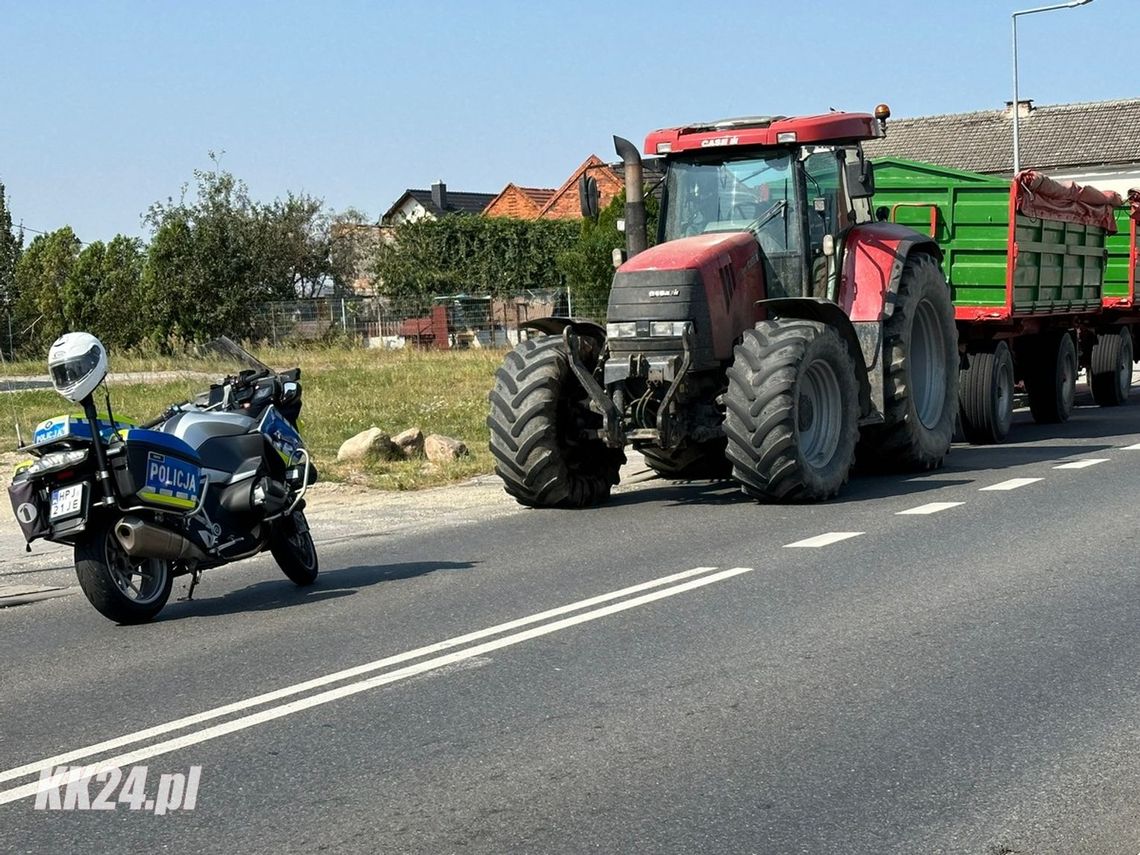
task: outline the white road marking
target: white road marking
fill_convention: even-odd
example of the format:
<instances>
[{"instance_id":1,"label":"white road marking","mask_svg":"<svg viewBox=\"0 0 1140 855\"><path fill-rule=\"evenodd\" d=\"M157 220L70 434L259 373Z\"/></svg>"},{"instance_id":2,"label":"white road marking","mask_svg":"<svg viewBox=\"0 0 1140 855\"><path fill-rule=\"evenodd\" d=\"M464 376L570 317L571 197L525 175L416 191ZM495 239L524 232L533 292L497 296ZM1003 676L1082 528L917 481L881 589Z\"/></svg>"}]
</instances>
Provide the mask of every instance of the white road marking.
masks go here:
<instances>
[{"instance_id":1,"label":"white road marking","mask_svg":"<svg viewBox=\"0 0 1140 855\"><path fill-rule=\"evenodd\" d=\"M1072 461L1052 467L1055 469L1081 469L1105 462L1109 461L1106 457L1101 459L1084 459Z\"/></svg>"},{"instance_id":2,"label":"white road marking","mask_svg":"<svg viewBox=\"0 0 1140 855\"><path fill-rule=\"evenodd\" d=\"M953 501L955 502L935 502L922 505L902 511L896 513L896 515L924 515L937 513L964 504L964 502Z\"/></svg>"},{"instance_id":3,"label":"white road marking","mask_svg":"<svg viewBox=\"0 0 1140 855\"><path fill-rule=\"evenodd\" d=\"M862 535L865 532L831 532L784 545L784 548L808 548L823 547L844 540Z\"/></svg>"},{"instance_id":4,"label":"white road marking","mask_svg":"<svg viewBox=\"0 0 1140 855\"><path fill-rule=\"evenodd\" d=\"M574 611L712 571L716 567L699 567L656 579L452 638L426 646L316 678L112 739L9 770L0 772L0 783L37 772L44 768L68 764L74 761L263 704L434 653Z\"/></svg>"},{"instance_id":5,"label":"white road marking","mask_svg":"<svg viewBox=\"0 0 1140 855\"><path fill-rule=\"evenodd\" d=\"M1123 450L1140 450L1140 443L1130 445L1123 448Z\"/></svg>"},{"instance_id":6,"label":"white road marking","mask_svg":"<svg viewBox=\"0 0 1140 855\"><path fill-rule=\"evenodd\" d=\"M752 571L751 567L737 567L702 576L668 587L431 659L390 672L328 690L90 764L92 774L129 765L330 702L568 628L663 599ZM123 737L2 772L1 781L42 771L78 758L83 758L151 736L222 715L227 712L288 695L354 673L358 674L419 655L499 631L506 627L518 626L637 591L660 586L716 568L701 567L561 607L417 650L293 686ZM40 786L39 780L0 792L0 805L34 795Z\"/></svg>"},{"instance_id":7,"label":"white road marking","mask_svg":"<svg viewBox=\"0 0 1140 855\"><path fill-rule=\"evenodd\" d=\"M981 491L1006 491L1016 489L1043 480L1042 478L1034 477L1025 477L1021 478L1015 478L985 487L979 489Z\"/></svg>"}]
</instances>

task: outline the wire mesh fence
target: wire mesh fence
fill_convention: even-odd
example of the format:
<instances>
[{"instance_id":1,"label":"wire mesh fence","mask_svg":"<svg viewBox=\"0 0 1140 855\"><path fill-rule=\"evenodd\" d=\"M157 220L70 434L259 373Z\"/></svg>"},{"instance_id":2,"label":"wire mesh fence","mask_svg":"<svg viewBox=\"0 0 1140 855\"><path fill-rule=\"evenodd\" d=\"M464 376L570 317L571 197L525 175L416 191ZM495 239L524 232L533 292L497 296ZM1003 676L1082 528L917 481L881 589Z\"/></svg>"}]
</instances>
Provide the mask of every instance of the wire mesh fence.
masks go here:
<instances>
[{"instance_id":1,"label":"wire mesh fence","mask_svg":"<svg viewBox=\"0 0 1140 855\"><path fill-rule=\"evenodd\" d=\"M430 299L404 300L380 297L331 297L263 304L254 315L253 338L275 346L308 343L357 341L361 346L396 349L406 347L449 348L511 347L526 336L525 322L562 314L605 323L605 303L598 300L576 300L564 289L549 289L499 297L466 294L439 296Z\"/></svg>"}]
</instances>

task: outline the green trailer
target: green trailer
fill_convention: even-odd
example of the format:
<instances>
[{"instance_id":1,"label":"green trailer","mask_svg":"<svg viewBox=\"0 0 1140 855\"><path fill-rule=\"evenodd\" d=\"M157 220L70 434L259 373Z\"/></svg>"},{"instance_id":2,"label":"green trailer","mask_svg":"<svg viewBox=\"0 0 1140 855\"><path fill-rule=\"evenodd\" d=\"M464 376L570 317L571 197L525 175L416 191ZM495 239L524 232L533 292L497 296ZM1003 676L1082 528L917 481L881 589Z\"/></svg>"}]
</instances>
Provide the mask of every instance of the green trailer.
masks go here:
<instances>
[{"instance_id":1,"label":"green trailer","mask_svg":"<svg viewBox=\"0 0 1140 855\"><path fill-rule=\"evenodd\" d=\"M1111 208L1120 198L1091 189L1063 185L1029 172L1014 181L902 159L886 158L875 161L875 204L878 218L902 224L934 237L943 253L942 267L952 291L963 363L960 385L960 421L967 440L981 443L1001 441L1010 430L1015 384L1022 383L1037 422L1063 422L1072 411L1078 367L1088 367L1093 395L1102 406L1123 403L1130 387L1133 355L1131 328L1140 322L1140 309L1135 304L1136 254L1136 221L1127 208Z\"/></svg>"},{"instance_id":2,"label":"green trailer","mask_svg":"<svg viewBox=\"0 0 1140 855\"><path fill-rule=\"evenodd\" d=\"M1140 189L1131 194L1131 204L1116 209L1117 233L1106 238L1107 259L1104 290L1104 305L1106 309L1127 311L1139 308L1136 298L1138 263L1137 238L1137 225L1140 218Z\"/></svg>"}]
</instances>

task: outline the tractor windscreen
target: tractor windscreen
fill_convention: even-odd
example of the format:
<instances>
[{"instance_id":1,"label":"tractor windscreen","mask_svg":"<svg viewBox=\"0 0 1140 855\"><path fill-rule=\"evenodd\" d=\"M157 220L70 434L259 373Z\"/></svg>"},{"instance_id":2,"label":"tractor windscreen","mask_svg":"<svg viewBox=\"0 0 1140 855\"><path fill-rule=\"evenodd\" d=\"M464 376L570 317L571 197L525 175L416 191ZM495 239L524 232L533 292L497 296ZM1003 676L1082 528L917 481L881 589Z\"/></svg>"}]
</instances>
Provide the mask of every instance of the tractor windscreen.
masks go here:
<instances>
[{"instance_id":1,"label":"tractor windscreen","mask_svg":"<svg viewBox=\"0 0 1140 855\"><path fill-rule=\"evenodd\" d=\"M799 253L798 219L792 156L786 152L770 152L763 155L727 160L672 161L669 166L666 189L667 206L664 239L668 240L713 232L754 231L766 254Z\"/></svg>"}]
</instances>

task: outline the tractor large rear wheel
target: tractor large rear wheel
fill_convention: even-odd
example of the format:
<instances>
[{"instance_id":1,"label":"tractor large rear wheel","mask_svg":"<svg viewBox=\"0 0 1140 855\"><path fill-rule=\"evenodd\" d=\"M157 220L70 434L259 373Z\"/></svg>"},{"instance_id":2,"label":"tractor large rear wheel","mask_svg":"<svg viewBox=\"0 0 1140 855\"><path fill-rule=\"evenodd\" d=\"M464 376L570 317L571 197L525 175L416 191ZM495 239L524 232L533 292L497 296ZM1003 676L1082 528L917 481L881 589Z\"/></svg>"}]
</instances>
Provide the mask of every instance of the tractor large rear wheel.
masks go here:
<instances>
[{"instance_id":1,"label":"tractor large rear wheel","mask_svg":"<svg viewBox=\"0 0 1140 855\"><path fill-rule=\"evenodd\" d=\"M490 414L487 420L496 473L503 479L505 490L521 504L533 507L584 507L604 502L619 479L619 470L625 459L623 450L609 448L599 439L586 437L585 432L602 427L602 417L589 409L587 394L573 374L562 337L542 336L522 342L508 354L497 372L490 396ZM595 366L599 344L583 337L581 351L589 371Z\"/></svg>"},{"instance_id":2,"label":"tractor large rear wheel","mask_svg":"<svg viewBox=\"0 0 1140 855\"><path fill-rule=\"evenodd\" d=\"M727 456L733 467L732 474L748 495L767 501L820 501L835 496L847 478L853 462L858 429L858 394L854 365L844 343L833 329L819 322L794 319L761 322L744 333L742 343L735 348L734 361L728 372L729 386L725 397L726 409Z\"/></svg>"},{"instance_id":3,"label":"tractor large rear wheel","mask_svg":"<svg viewBox=\"0 0 1140 855\"><path fill-rule=\"evenodd\" d=\"M884 426L867 430L859 456L873 467L908 471L933 469L940 466L951 445L957 409L959 363L954 310L948 286L936 260L926 253L912 253L905 262L893 312L884 325Z\"/></svg>"}]
</instances>

